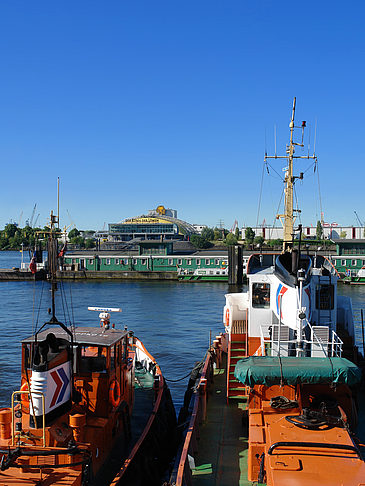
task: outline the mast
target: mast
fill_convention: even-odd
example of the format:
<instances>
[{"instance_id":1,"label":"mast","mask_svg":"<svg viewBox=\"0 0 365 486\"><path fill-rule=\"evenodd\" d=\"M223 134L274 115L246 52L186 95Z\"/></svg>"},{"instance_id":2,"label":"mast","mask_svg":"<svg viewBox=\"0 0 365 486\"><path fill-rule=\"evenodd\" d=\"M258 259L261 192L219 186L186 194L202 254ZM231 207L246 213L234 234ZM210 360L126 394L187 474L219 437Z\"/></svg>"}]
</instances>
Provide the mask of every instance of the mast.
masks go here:
<instances>
[{"instance_id":1,"label":"mast","mask_svg":"<svg viewBox=\"0 0 365 486\"><path fill-rule=\"evenodd\" d=\"M307 123L303 121L300 127L295 125L294 120L295 118L296 96L293 100L292 114L289 126L290 130L290 140L286 150L287 155L283 156L276 155L272 156L265 154L265 162L269 159L286 159L288 164L285 170L284 182L285 184L285 191L284 214L279 214L275 217L280 220L284 228L283 247L283 251L291 251L294 229L294 224L295 220L294 211L300 211L293 208L293 196L295 179L303 179L303 172L298 176L293 176L293 165L294 159L312 159L317 160L316 154L304 156L295 155L295 146L304 147L303 141L304 139L304 129ZM302 137L301 142L294 142L294 128L301 128L302 132Z\"/></svg>"},{"instance_id":2,"label":"mast","mask_svg":"<svg viewBox=\"0 0 365 486\"><path fill-rule=\"evenodd\" d=\"M290 139L289 148L287 149L288 155L288 167L286 172L284 181L286 185L285 190L284 218L284 227L283 250L286 250L287 246L292 240L293 228L294 224L293 201L293 158L295 150L293 143L294 123L296 100L295 96L293 102L292 115L291 120L289 125L290 129Z\"/></svg>"},{"instance_id":3,"label":"mast","mask_svg":"<svg viewBox=\"0 0 365 486\"><path fill-rule=\"evenodd\" d=\"M53 211L51 211L50 225L50 229L48 243L48 254L49 276L51 287L52 309L52 317L50 322L58 322L55 313L55 293L57 290L57 280L56 276L57 268L58 246L57 234L55 234L55 224L59 225L59 221L58 216L53 215Z\"/></svg>"}]
</instances>

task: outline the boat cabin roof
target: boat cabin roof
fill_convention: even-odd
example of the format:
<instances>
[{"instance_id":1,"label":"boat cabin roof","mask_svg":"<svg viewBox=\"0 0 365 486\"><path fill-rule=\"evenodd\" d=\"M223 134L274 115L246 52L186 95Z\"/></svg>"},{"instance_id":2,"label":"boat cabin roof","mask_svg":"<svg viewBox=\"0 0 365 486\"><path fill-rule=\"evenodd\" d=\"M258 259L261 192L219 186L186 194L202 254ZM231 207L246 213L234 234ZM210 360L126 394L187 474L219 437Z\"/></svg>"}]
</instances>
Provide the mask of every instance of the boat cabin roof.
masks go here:
<instances>
[{"instance_id":1,"label":"boat cabin roof","mask_svg":"<svg viewBox=\"0 0 365 486\"><path fill-rule=\"evenodd\" d=\"M97 327L77 327L73 333L74 339L74 344L82 344L99 345L108 347L112 346L122 339L128 334L128 330L115 329L111 328L107 330L105 328ZM45 340L48 334L53 333L57 338L69 340L69 335L60 327L49 327L37 334L37 342ZM21 341L24 343L31 343L35 342L35 334Z\"/></svg>"}]
</instances>

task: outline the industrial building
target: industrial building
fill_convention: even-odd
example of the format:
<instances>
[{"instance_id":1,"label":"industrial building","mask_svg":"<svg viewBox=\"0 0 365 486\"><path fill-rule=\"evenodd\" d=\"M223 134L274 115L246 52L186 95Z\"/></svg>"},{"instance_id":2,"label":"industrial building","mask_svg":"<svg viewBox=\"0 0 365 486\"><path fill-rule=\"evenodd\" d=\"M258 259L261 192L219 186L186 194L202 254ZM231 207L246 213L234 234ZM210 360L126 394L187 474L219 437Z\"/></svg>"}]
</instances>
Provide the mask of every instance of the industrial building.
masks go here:
<instances>
[{"instance_id":1,"label":"industrial building","mask_svg":"<svg viewBox=\"0 0 365 486\"><path fill-rule=\"evenodd\" d=\"M324 223L322 227L323 233L323 237L326 239L336 240L343 239L351 240L364 238L364 227L358 226L340 226L336 223ZM255 227L251 227L255 234L255 236L261 236L266 240L283 239L283 228L280 226L261 226ZM303 226L302 233L303 238L316 239L317 230L316 226ZM245 231L248 227L243 227L240 232L243 240L245 237Z\"/></svg>"}]
</instances>

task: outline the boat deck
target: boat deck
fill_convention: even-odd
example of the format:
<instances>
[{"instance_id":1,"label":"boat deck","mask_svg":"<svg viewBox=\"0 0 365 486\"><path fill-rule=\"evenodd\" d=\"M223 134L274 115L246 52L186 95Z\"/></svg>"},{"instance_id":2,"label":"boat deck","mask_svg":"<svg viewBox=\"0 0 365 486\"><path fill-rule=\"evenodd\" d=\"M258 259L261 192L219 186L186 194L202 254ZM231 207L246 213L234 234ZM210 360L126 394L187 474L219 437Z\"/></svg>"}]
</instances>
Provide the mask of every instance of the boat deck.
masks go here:
<instances>
[{"instance_id":1,"label":"boat deck","mask_svg":"<svg viewBox=\"0 0 365 486\"><path fill-rule=\"evenodd\" d=\"M227 405L226 398L226 369L215 369L214 385L212 385L207 407L207 421L200 429L200 437L198 443L199 451L195 458L195 468L192 472L194 486L209 486L213 484L217 486L253 486L247 479L247 465L248 435L247 426L243 426L243 411L247 406L246 401L236 401Z\"/></svg>"}]
</instances>

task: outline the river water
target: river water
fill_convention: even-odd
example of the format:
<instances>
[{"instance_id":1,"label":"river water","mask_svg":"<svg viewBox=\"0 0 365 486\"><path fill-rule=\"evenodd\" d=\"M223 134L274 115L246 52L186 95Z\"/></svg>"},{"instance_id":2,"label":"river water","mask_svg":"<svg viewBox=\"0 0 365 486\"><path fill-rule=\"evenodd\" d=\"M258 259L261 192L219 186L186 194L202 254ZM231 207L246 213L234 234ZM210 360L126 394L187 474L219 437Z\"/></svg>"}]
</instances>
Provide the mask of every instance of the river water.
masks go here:
<instances>
[{"instance_id":1,"label":"river water","mask_svg":"<svg viewBox=\"0 0 365 486\"><path fill-rule=\"evenodd\" d=\"M225 282L197 282L121 281L99 281L62 282L57 295L57 318L67 324L71 322L81 326L99 326L98 313L86 310L88 306L122 307L122 313L112 314L112 321L120 328L126 326L136 334L158 361L167 380L178 380L186 375L196 362L201 360L209 344L210 332L213 337L223 329L222 318L226 292L232 291ZM0 282L0 301L1 305L0 324L0 407L9 406L12 391L18 387L20 382L20 341L32 334L34 327L42 325L49 317L47 311L50 306L50 298L49 285L45 282L21 282ZM352 296L354 311L358 314L361 308L365 308L365 286L349 286L339 285L339 294ZM177 410L180 408L188 378L180 381L168 381ZM21 256L20 252L0 252L0 268L20 267ZM357 342L361 347L362 338L360 325L357 329Z\"/></svg>"}]
</instances>

